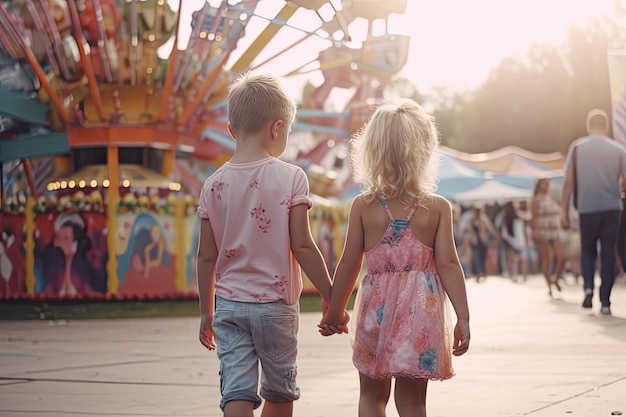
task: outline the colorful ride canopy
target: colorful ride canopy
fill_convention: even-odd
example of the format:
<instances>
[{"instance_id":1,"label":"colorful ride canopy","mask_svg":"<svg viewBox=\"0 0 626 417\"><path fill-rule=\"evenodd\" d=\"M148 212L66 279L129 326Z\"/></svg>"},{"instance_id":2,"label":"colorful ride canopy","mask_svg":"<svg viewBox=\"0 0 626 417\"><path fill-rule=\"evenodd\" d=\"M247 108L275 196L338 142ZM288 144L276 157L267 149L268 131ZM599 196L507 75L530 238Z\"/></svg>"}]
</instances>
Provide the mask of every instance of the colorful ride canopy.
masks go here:
<instances>
[{"instance_id":1,"label":"colorful ride canopy","mask_svg":"<svg viewBox=\"0 0 626 417\"><path fill-rule=\"evenodd\" d=\"M403 67L408 54L408 37L385 33L377 37L369 34L356 42L348 27L357 19L373 22L405 11L406 0L295 1L223 0L202 1L162 0L26 0L21 1L3 1L0 10L0 116L0 139L18 140L25 136L65 131L66 136L53 137L37 146L40 155L66 152L68 148L94 146L151 146L155 143L162 148L186 150L208 161L229 152L210 140L214 135L202 133L209 128L225 133L225 99L228 86L237 75L247 71L268 72L281 76L296 76L319 70L325 81L304 97L302 108L321 111L331 90L338 87L357 89L350 106L380 97L381 91L372 85L383 85ZM340 113L334 117L302 116L302 127L333 125L332 133L347 136L351 127L359 128L370 112ZM32 157L14 142L3 143L3 155Z\"/></svg>"}]
</instances>

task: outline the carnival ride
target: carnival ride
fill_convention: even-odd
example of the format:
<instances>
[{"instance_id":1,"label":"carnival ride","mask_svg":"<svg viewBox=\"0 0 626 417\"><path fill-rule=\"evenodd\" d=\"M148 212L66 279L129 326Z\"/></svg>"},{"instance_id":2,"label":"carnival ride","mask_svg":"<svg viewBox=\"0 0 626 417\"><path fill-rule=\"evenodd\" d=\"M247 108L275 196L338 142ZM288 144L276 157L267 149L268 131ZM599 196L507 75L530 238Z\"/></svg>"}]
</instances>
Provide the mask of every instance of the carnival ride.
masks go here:
<instances>
[{"instance_id":1,"label":"carnival ride","mask_svg":"<svg viewBox=\"0 0 626 417\"><path fill-rule=\"evenodd\" d=\"M404 66L408 53L408 37L387 32L374 36L372 28L375 21L387 23L390 15L404 13L407 0L243 0L239 1L153 0L16 0L0 2L0 217L0 274L5 285L0 288L0 298L158 298L194 295L194 252L197 238L195 200L204 177L229 159L234 145L226 133L225 99L229 82L244 71L271 71L277 75L295 78L311 72L321 73L324 79L318 87L307 86L301 99L291 142L297 145L290 158L308 171L313 191L323 197L334 197L349 185L350 175L340 175L345 140L367 120L388 81ZM341 219L331 206L311 216L319 230L318 241L330 264L340 240ZM343 109L331 109L327 98L338 87L351 95ZM359 41L352 39L350 28L355 21L366 22L367 34Z\"/></svg>"}]
</instances>

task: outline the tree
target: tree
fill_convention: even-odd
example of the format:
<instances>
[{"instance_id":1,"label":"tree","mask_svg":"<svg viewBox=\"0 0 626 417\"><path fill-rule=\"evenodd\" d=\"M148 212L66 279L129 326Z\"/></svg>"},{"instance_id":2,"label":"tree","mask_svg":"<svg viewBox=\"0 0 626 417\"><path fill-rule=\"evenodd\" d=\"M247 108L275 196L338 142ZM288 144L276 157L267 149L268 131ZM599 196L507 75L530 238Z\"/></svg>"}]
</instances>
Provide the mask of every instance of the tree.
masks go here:
<instances>
[{"instance_id":1,"label":"tree","mask_svg":"<svg viewBox=\"0 0 626 417\"><path fill-rule=\"evenodd\" d=\"M591 108L602 108L610 113L610 98L607 49L624 46L625 31L616 21L608 17L596 18L588 27L571 27L565 42L559 47L542 44L531 45L525 57L507 57L491 73L486 82L473 92L454 93L438 88L428 98L434 108L434 113L439 123L443 143L466 152L484 152L500 148L507 145L517 145L536 152L565 151L572 139L585 134L585 116Z\"/></svg>"}]
</instances>

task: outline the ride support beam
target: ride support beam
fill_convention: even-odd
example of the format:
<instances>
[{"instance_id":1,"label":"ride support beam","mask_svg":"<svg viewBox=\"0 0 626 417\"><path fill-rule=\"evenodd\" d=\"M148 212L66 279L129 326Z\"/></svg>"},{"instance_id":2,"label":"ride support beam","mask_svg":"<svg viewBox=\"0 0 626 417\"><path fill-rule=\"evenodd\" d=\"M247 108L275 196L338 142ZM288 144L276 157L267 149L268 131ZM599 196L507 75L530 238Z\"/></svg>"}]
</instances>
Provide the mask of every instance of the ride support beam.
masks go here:
<instances>
[{"instance_id":1,"label":"ride support beam","mask_svg":"<svg viewBox=\"0 0 626 417\"><path fill-rule=\"evenodd\" d=\"M4 22L8 25L8 35L15 35L15 40L24 53L24 57L40 83L48 95L55 109L63 121L69 123L73 120L65 110L63 102L52 85L49 81L43 69L32 51L27 45L20 33L13 24L4 7L0 7L0 16Z\"/></svg>"},{"instance_id":2,"label":"ride support beam","mask_svg":"<svg viewBox=\"0 0 626 417\"><path fill-rule=\"evenodd\" d=\"M174 149L167 149L163 151L163 163L161 171L161 174L165 177L169 178L174 168L176 156L176 153Z\"/></svg>"},{"instance_id":3,"label":"ride support beam","mask_svg":"<svg viewBox=\"0 0 626 417\"><path fill-rule=\"evenodd\" d=\"M107 274L107 290L108 294L113 294L117 293L119 286L119 278L117 274L117 269L118 265L117 258L116 235L118 226L117 221L117 206L120 197L119 192L119 148L116 146L108 146L107 151L107 167L109 183L106 199L107 203L106 207L107 223L107 249L109 256L106 266Z\"/></svg>"},{"instance_id":4,"label":"ride support beam","mask_svg":"<svg viewBox=\"0 0 626 417\"><path fill-rule=\"evenodd\" d=\"M278 32L282 26L271 21L266 28L252 43L239 59L232 67L231 72L235 74L238 74L246 70L259 53L260 51L264 49L271 40ZM286 22L290 17L291 18L298 8L296 4L289 1L288 0L273 20Z\"/></svg>"},{"instance_id":5,"label":"ride support beam","mask_svg":"<svg viewBox=\"0 0 626 417\"><path fill-rule=\"evenodd\" d=\"M0 140L0 162L14 160L24 159L36 157L62 154L70 152L70 146L68 142L68 137L65 132L54 132L37 135L27 136L19 136L13 139Z\"/></svg>"},{"instance_id":6,"label":"ride support beam","mask_svg":"<svg viewBox=\"0 0 626 417\"><path fill-rule=\"evenodd\" d=\"M166 73L163 88L163 92L161 98L159 114L156 120L160 122L164 121L167 115L171 96L173 91L175 74L179 54L178 45L178 34L180 22L180 18L182 13L182 0L179 0L178 5L178 11L175 29L175 35L172 50L168 60Z\"/></svg>"},{"instance_id":7,"label":"ride support beam","mask_svg":"<svg viewBox=\"0 0 626 417\"><path fill-rule=\"evenodd\" d=\"M25 218L24 222L25 232L25 279L26 293L31 296L35 294L35 290L36 282L34 270L35 268L35 230L36 230L34 209L36 201L34 197L31 196L26 199L26 206L24 214Z\"/></svg>"},{"instance_id":8,"label":"ride support beam","mask_svg":"<svg viewBox=\"0 0 626 417\"><path fill-rule=\"evenodd\" d=\"M77 5L75 0L68 0L67 2L75 38L78 47L82 65L87 79L90 93L98 116L101 122L107 121L107 118L104 112L102 101L98 84L93 66L91 61L89 48L85 47L86 42L81 28Z\"/></svg>"},{"instance_id":9,"label":"ride support beam","mask_svg":"<svg viewBox=\"0 0 626 417\"><path fill-rule=\"evenodd\" d=\"M174 204L174 225L176 232L176 246L182 253L182 248L185 248L185 244L187 237L185 232L185 211L186 203L183 198L178 198ZM176 256L175 267L175 289L177 293L185 293L187 285L186 280L186 261L185 256Z\"/></svg>"}]
</instances>

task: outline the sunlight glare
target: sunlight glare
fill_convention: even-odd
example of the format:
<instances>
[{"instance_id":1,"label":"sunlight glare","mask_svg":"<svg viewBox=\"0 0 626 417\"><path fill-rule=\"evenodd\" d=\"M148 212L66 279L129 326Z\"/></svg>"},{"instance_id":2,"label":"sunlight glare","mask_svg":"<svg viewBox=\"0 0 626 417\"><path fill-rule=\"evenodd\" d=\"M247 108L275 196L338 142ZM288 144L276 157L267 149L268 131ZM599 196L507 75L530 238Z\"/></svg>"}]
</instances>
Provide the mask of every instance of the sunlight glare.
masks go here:
<instances>
[{"instance_id":1,"label":"sunlight glare","mask_svg":"<svg viewBox=\"0 0 626 417\"><path fill-rule=\"evenodd\" d=\"M426 92L439 85L458 90L475 88L487 78L489 74L505 57L526 54L533 43L547 43L557 46L566 38L569 26L587 24L593 16L614 13L614 0L473 0L469 2L465 0L408 0L405 15L391 14L388 26L383 22L374 22L370 30L375 37L385 33L404 34L411 37L408 62L400 74L412 81L421 92ZM331 45L328 41L313 37L299 48L263 66L261 70L281 75L316 58L318 53ZM239 41L237 50L231 57L230 62L238 58L262 31L283 5L282 1L261 1L254 13L266 18L252 17L246 29L246 36ZM305 34L290 28L282 28L271 44L258 54L256 62L260 62ZM183 1L178 46L180 50L187 48L192 12L200 9L202 1ZM349 24L351 39L347 46L356 49L360 48L370 29L365 19L358 18ZM310 31L318 29L321 21L303 9L296 12L289 22L293 26ZM173 38L160 49L159 56L166 57L173 46ZM332 14L332 7L322 7L319 12L325 21ZM314 71L305 76L319 83L321 74ZM167 0L173 9L177 10L179 0ZM209 0L211 6L218 7L222 0ZM341 9L341 1L332 1L336 8ZM333 33L334 38L340 41L342 33Z\"/></svg>"},{"instance_id":2,"label":"sunlight glare","mask_svg":"<svg viewBox=\"0 0 626 417\"><path fill-rule=\"evenodd\" d=\"M409 59L402 73L410 79L415 81L420 89L424 90L439 84L452 84L473 88L486 79L490 70L494 68L507 56L525 54L533 43L547 43L557 46L564 40L571 25L584 25L590 22L593 16L613 13L614 0L573 1L569 0L477 0L470 2L458 0L440 0L436 2L408 2L405 15L390 15L389 32L411 36Z\"/></svg>"}]
</instances>

